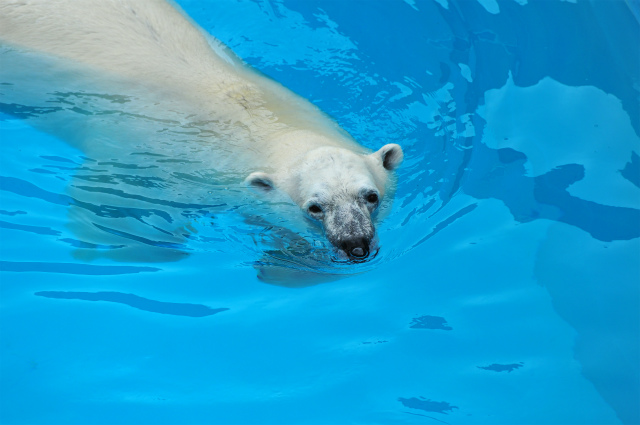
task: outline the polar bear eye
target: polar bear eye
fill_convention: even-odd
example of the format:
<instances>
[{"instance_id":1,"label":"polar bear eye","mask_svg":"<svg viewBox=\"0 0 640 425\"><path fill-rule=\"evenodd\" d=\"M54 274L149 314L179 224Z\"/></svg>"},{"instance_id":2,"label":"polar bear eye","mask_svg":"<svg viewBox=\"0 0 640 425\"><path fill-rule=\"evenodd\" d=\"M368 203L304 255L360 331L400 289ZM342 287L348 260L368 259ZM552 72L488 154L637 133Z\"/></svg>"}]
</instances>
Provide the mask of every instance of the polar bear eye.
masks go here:
<instances>
[{"instance_id":1,"label":"polar bear eye","mask_svg":"<svg viewBox=\"0 0 640 425\"><path fill-rule=\"evenodd\" d=\"M322 210L319 206L314 204L309 207L308 210L311 213L315 213L313 214L321 213L322 211Z\"/></svg>"},{"instance_id":2,"label":"polar bear eye","mask_svg":"<svg viewBox=\"0 0 640 425\"><path fill-rule=\"evenodd\" d=\"M372 203L377 203L378 201L378 195L374 193L370 193L366 198L367 202Z\"/></svg>"}]
</instances>

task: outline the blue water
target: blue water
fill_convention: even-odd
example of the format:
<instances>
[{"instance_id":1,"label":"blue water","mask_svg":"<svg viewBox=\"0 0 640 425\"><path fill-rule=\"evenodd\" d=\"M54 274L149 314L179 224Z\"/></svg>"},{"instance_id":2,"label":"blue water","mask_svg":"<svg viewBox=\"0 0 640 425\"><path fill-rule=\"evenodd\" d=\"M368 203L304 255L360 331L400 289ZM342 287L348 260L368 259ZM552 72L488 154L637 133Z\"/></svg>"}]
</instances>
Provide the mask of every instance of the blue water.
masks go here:
<instances>
[{"instance_id":1,"label":"blue water","mask_svg":"<svg viewBox=\"0 0 640 425\"><path fill-rule=\"evenodd\" d=\"M390 142L402 144L405 155L391 214L379 224L380 253L371 263L344 265L312 260L313 233L303 239L235 213L238 207L199 199L185 204L178 195L198 184L211 187L212 198L221 190L201 173L179 177L152 173L177 159L151 155L143 149L97 160L53 134L41 132L36 122L49 117L91 114L79 108L92 93L62 93L46 107L2 101L0 185L1 329L1 424L640 424L640 52L640 7L633 1L486 0L324 1L178 1L179 5L197 22L253 66L318 105L363 144L373 149ZM148 125L134 115L124 125Z\"/></svg>"}]
</instances>

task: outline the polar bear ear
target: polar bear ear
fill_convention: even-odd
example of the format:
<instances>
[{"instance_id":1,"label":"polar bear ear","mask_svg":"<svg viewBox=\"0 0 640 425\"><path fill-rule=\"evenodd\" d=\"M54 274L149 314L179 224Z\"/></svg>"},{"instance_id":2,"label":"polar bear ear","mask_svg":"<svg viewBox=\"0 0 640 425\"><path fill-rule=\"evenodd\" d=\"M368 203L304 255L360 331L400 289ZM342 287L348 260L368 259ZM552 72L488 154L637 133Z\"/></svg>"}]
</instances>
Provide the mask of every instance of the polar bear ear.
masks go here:
<instances>
[{"instance_id":1,"label":"polar bear ear","mask_svg":"<svg viewBox=\"0 0 640 425\"><path fill-rule=\"evenodd\" d=\"M263 172L253 172L245 179L245 183L251 188L260 192L268 192L272 191L275 187L274 183L271 177L267 174Z\"/></svg>"},{"instance_id":2,"label":"polar bear ear","mask_svg":"<svg viewBox=\"0 0 640 425\"><path fill-rule=\"evenodd\" d=\"M403 160L403 152L401 147L397 144L386 144L376 152L371 155L377 157L380 161L385 169L390 171L396 169L400 165Z\"/></svg>"}]
</instances>

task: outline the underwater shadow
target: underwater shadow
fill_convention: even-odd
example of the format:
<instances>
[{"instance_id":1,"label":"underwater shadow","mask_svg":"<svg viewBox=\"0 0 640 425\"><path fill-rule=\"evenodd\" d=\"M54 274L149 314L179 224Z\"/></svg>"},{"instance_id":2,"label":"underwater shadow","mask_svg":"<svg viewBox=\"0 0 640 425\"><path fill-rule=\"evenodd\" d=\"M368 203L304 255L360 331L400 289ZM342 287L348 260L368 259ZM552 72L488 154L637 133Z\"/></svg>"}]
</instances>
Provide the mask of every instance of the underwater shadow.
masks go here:
<instances>
[{"instance_id":1,"label":"underwater shadow","mask_svg":"<svg viewBox=\"0 0 640 425\"><path fill-rule=\"evenodd\" d=\"M128 294L117 292L76 292L54 291L40 291L33 295L55 299L79 300L86 301L102 301L123 304L141 310L155 313L191 317L204 317L211 316L230 309L227 308L220 308L214 309L204 305L199 304L181 303L165 302L148 299L132 294Z\"/></svg>"}]
</instances>

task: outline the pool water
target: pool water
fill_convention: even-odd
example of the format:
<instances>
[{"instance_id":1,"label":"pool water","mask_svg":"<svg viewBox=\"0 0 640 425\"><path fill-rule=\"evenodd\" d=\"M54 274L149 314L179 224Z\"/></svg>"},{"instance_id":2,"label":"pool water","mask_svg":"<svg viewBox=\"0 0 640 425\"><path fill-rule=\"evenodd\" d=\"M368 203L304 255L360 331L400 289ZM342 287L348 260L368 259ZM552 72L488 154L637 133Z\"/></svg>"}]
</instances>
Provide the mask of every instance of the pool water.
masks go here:
<instances>
[{"instance_id":1,"label":"pool water","mask_svg":"<svg viewBox=\"0 0 640 425\"><path fill-rule=\"evenodd\" d=\"M178 4L201 26L257 69L312 101L369 149L398 142L405 152L392 207L378 226L380 251L373 260L358 265L332 262L318 229L289 229L272 225L278 214L294 213L286 204L276 213L241 196L239 205L222 202L220 194L243 189L209 180L206 170L174 171L194 158L164 138L165 151L152 153L144 143L111 158L97 158L37 126L39 121L59 117L75 120L119 110L126 99L89 91L59 92L47 106L8 101L11 81L1 81L0 248L1 279L0 424L639 424L640 416L640 8L635 1L486 0L216 1L178 0ZM122 126L160 133L159 122L134 114L121 114ZM195 129L181 124L181 141L192 147ZM100 130L101 141L118 139L105 124ZM34 87L43 82L25 78ZM199 195L186 201L185 192Z\"/></svg>"}]
</instances>

